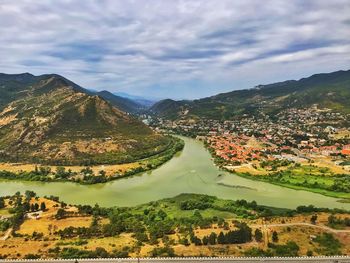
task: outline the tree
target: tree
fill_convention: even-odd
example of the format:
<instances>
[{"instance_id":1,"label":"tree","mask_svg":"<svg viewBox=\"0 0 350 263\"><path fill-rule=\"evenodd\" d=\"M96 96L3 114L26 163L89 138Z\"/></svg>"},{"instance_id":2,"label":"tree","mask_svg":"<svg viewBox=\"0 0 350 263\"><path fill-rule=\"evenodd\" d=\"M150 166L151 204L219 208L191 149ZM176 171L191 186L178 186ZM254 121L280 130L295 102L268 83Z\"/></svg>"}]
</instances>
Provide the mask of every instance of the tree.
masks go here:
<instances>
[{"instance_id":1,"label":"tree","mask_svg":"<svg viewBox=\"0 0 350 263\"><path fill-rule=\"evenodd\" d=\"M63 179L68 177L70 174L70 172L66 172L65 167L60 166L56 168L56 174L55 174L57 178L63 178Z\"/></svg>"},{"instance_id":2,"label":"tree","mask_svg":"<svg viewBox=\"0 0 350 263\"><path fill-rule=\"evenodd\" d=\"M204 236L202 240L203 245L208 245L208 237L206 236Z\"/></svg>"},{"instance_id":3,"label":"tree","mask_svg":"<svg viewBox=\"0 0 350 263\"><path fill-rule=\"evenodd\" d=\"M98 217L94 215L91 223L91 228L97 228L98 226Z\"/></svg>"},{"instance_id":4,"label":"tree","mask_svg":"<svg viewBox=\"0 0 350 263\"><path fill-rule=\"evenodd\" d=\"M27 190L26 192L25 190L25 196L27 200L29 200L37 195L36 194L36 193L32 191Z\"/></svg>"},{"instance_id":5,"label":"tree","mask_svg":"<svg viewBox=\"0 0 350 263\"><path fill-rule=\"evenodd\" d=\"M272 236L272 241L276 243L278 242L278 233L275 231L273 231Z\"/></svg>"},{"instance_id":6,"label":"tree","mask_svg":"<svg viewBox=\"0 0 350 263\"><path fill-rule=\"evenodd\" d=\"M59 219L63 219L65 217L66 213L64 209L60 208L61 209L58 209L56 214L55 217L55 218L59 220Z\"/></svg>"},{"instance_id":7,"label":"tree","mask_svg":"<svg viewBox=\"0 0 350 263\"><path fill-rule=\"evenodd\" d=\"M24 212L25 211L27 211L25 212L30 211L31 208L29 202L25 202L23 205Z\"/></svg>"},{"instance_id":8,"label":"tree","mask_svg":"<svg viewBox=\"0 0 350 263\"><path fill-rule=\"evenodd\" d=\"M46 206L45 202L41 202L40 206L40 210L44 211L42 212L46 211Z\"/></svg>"},{"instance_id":9,"label":"tree","mask_svg":"<svg viewBox=\"0 0 350 263\"><path fill-rule=\"evenodd\" d=\"M310 220L312 224L316 224L317 218L318 218L317 214L316 214L312 215L312 216Z\"/></svg>"},{"instance_id":10,"label":"tree","mask_svg":"<svg viewBox=\"0 0 350 263\"><path fill-rule=\"evenodd\" d=\"M191 238L191 241L197 246L203 245L202 244L202 243L201 239L196 236L195 236Z\"/></svg>"},{"instance_id":11,"label":"tree","mask_svg":"<svg viewBox=\"0 0 350 263\"><path fill-rule=\"evenodd\" d=\"M166 212L164 212L161 208L158 213L158 215L163 221L167 216Z\"/></svg>"},{"instance_id":12,"label":"tree","mask_svg":"<svg viewBox=\"0 0 350 263\"><path fill-rule=\"evenodd\" d=\"M37 203L34 204L35 211L38 211L39 209L39 204Z\"/></svg>"},{"instance_id":13,"label":"tree","mask_svg":"<svg viewBox=\"0 0 350 263\"><path fill-rule=\"evenodd\" d=\"M263 237L262 231L260 229L256 229L254 234L255 238L255 239L257 242L261 242Z\"/></svg>"},{"instance_id":14,"label":"tree","mask_svg":"<svg viewBox=\"0 0 350 263\"><path fill-rule=\"evenodd\" d=\"M220 232L217 239L217 243L220 244L225 244L226 243L225 236L223 232Z\"/></svg>"},{"instance_id":15,"label":"tree","mask_svg":"<svg viewBox=\"0 0 350 263\"><path fill-rule=\"evenodd\" d=\"M5 205L4 198L0 198L0 209L5 207Z\"/></svg>"},{"instance_id":16,"label":"tree","mask_svg":"<svg viewBox=\"0 0 350 263\"><path fill-rule=\"evenodd\" d=\"M208 241L210 245L215 245L216 243L217 236L216 233L212 232L209 236Z\"/></svg>"}]
</instances>

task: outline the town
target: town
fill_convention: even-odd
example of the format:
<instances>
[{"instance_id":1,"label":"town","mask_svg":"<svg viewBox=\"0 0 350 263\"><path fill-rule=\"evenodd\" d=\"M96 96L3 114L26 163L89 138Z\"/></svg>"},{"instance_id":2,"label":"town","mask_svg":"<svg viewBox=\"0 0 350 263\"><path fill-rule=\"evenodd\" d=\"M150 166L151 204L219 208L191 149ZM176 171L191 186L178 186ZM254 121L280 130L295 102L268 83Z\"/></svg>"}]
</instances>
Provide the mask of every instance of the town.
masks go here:
<instances>
[{"instance_id":1,"label":"town","mask_svg":"<svg viewBox=\"0 0 350 263\"><path fill-rule=\"evenodd\" d=\"M275 114L267 114L261 111L257 114L251 115L245 114L236 119L223 121L204 119L196 120L189 117L174 121L153 118L148 122L155 130L189 136L203 141L211 153L216 164L222 168L233 172L252 175L268 180L272 179L263 176L284 172L288 170L297 175L296 169L300 169L312 179L312 176L327 175L334 179L346 176L350 175L350 132L349 128L350 115L327 110L320 110L315 106L311 108L299 109L291 108ZM321 183L320 188L325 189L331 189L330 187ZM340 192L346 192L347 187Z\"/></svg>"}]
</instances>

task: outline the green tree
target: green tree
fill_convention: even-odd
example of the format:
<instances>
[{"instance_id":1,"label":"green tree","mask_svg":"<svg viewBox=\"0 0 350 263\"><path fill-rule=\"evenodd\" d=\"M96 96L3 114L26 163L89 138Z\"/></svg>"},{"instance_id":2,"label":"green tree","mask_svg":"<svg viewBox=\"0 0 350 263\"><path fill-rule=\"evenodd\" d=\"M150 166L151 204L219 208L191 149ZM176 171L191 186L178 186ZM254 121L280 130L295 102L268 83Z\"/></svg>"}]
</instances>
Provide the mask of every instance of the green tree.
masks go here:
<instances>
[{"instance_id":1,"label":"green tree","mask_svg":"<svg viewBox=\"0 0 350 263\"><path fill-rule=\"evenodd\" d=\"M28 190L26 191L25 192L25 197L28 201L29 200L37 195L36 194L34 191L30 191Z\"/></svg>"},{"instance_id":2,"label":"green tree","mask_svg":"<svg viewBox=\"0 0 350 263\"><path fill-rule=\"evenodd\" d=\"M312 215L310 220L312 224L316 224L317 218L318 218L317 214L313 214L315 215Z\"/></svg>"},{"instance_id":3,"label":"green tree","mask_svg":"<svg viewBox=\"0 0 350 263\"><path fill-rule=\"evenodd\" d=\"M225 236L223 232L220 232L217 239L217 243L220 244L225 244L226 243Z\"/></svg>"},{"instance_id":4,"label":"green tree","mask_svg":"<svg viewBox=\"0 0 350 263\"><path fill-rule=\"evenodd\" d=\"M278 233L275 231L273 231L272 236L272 241L276 243L278 242Z\"/></svg>"},{"instance_id":5,"label":"green tree","mask_svg":"<svg viewBox=\"0 0 350 263\"><path fill-rule=\"evenodd\" d=\"M164 212L161 208L158 213L158 215L163 221L167 216L166 212Z\"/></svg>"},{"instance_id":6,"label":"green tree","mask_svg":"<svg viewBox=\"0 0 350 263\"><path fill-rule=\"evenodd\" d=\"M207 236L206 236L204 236L202 240L203 245L208 245L208 241L209 243L208 238Z\"/></svg>"},{"instance_id":7,"label":"green tree","mask_svg":"<svg viewBox=\"0 0 350 263\"><path fill-rule=\"evenodd\" d=\"M216 243L217 236L216 233L212 232L209 236L208 241L210 245L215 245Z\"/></svg>"},{"instance_id":8,"label":"green tree","mask_svg":"<svg viewBox=\"0 0 350 263\"><path fill-rule=\"evenodd\" d=\"M66 215L66 211L64 209L60 208L61 209L58 209L56 214L55 217L55 218L59 220L59 219L63 219Z\"/></svg>"},{"instance_id":9,"label":"green tree","mask_svg":"<svg viewBox=\"0 0 350 263\"><path fill-rule=\"evenodd\" d=\"M254 235L255 239L257 242L261 242L263 237L262 231L260 229L256 229Z\"/></svg>"},{"instance_id":10,"label":"green tree","mask_svg":"<svg viewBox=\"0 0 350 263\"><path fill-rule=\"evenodd\" d=\"M41 202L40 207L41 212L42 211L46 211L46 206L45 202Z\"/></svg>"},{"instance_id":11,"label":"green tree","mask_svg":"<svg viewBox=\"0 0 350 263\"><path fill-rule=\"evenodd\" d=\"M4 198L0 198L0 209L5 207L5 203Z\"/></svg>"}]
</instances>

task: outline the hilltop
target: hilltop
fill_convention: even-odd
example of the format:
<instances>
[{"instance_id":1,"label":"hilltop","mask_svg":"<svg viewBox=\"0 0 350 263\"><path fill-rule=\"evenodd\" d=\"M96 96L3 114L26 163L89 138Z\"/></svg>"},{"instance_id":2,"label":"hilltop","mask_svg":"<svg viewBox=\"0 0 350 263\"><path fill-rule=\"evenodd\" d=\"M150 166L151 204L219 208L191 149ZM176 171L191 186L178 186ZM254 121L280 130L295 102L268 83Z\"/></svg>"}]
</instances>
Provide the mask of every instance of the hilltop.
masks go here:
<instances>
[{"instance_id":1,"label":"hilltop","mask_svg":"<svg viewBox=\"0 0 350 263\"><path fill-rule=\"evenodd\" d=\"M260 111L273 114L292 107L297 108L309 107L316 105L320 108L326 108L343 112L350 113L350 70L346 71L339 71L331 73L318 74L298 80L292 80L266 85L259 85L251 89L240 90L219 94L214 96L192 101L182 101L164 100L157 103L149 110L159 116L170 119L187 118L195 118L197 117L223 120L232 118L246 114L250 115Z\"/></svg>"},{"instance_id":2,"label":"hilltop","mask_svg":"<svg viewBox=\"0 0 350 263\"><path fill-rule=\"evenodd\" d=\"M85 165L119 163L130 162L160 153L166 149L170 143L169 138L156 134L140 121L114 106L104 99L61 76L53 74L37 76L27 73L11 75L0 73L0 158L4 161L37 163L59 165Z\"/></svg>"},{"instance_id":3,"label":"hilltop","mask_svg":"<svg viewBox=\"0 0 350 263\"><path fill-rule=\"evenodd\" d=\"M131 99L113 94L113 93L104 90L96 93L99 96L110 102L111 104L119 109L128 113L134 114L139 113L144 111L148 108L147 107Z\"/></svg>"}]
</instances>

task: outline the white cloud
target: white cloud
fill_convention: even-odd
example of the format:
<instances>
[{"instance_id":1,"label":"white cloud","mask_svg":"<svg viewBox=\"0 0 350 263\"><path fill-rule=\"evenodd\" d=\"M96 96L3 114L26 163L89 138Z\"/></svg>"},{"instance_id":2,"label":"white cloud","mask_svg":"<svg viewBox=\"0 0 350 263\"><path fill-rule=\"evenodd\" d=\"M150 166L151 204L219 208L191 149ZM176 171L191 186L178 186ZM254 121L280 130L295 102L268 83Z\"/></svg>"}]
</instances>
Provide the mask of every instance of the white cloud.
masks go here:
<instances>
[{"instance_id":1,"label":"white cloud","mask_svg":"<svg viewBox=\"0 0 350 263\"><path fill-rule=\"evenodd\" d=\"M134 1L120 0L54 0L35 1L31 0L2 0L0 4L0 72L31 72L35 74L52 73L61 74L88 88L116 90L116 89L138 94L147 94L153 91L163 96L183 97L190 96L203 96L236 88L245 88L265 81L270 82L287 78L308 76L306 74L341 69L348 66L350 61L350 2L345 0L326 1L322 0L298 1L220 0L177 0L173 1L153 0Z\"/></svg>"}]
</instances>

